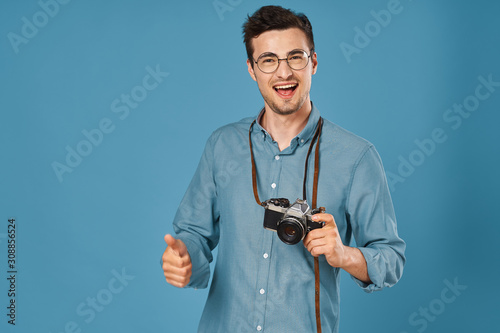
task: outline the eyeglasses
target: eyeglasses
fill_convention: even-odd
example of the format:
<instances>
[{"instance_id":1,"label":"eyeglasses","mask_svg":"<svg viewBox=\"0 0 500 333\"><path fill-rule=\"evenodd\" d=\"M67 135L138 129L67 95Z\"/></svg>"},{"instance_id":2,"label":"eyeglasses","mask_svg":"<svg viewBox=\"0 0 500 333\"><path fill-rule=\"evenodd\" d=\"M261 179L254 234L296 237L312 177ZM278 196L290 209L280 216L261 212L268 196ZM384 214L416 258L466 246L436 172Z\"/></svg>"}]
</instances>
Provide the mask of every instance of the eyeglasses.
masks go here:
<instances>
[{"instance_id":1,"label":"eyeglasses","mask_svg":"<svg viewBox=\"0 0 500 333\"><path fill-rule=\"evenodd\" d=\"M270 74L274 72L278 69L280 61L285 60L290 68L294 70L300 70L304 68L308 65L309 59L311 57L310 53L309 56L304 50L300 49L294 49L288 53L287 57L283 59L278 58L276 54L268 52L261 54L255 62L260 70L264 73ZM311 50L312 55L313 50Z\"/></svg>"}]
</instances>

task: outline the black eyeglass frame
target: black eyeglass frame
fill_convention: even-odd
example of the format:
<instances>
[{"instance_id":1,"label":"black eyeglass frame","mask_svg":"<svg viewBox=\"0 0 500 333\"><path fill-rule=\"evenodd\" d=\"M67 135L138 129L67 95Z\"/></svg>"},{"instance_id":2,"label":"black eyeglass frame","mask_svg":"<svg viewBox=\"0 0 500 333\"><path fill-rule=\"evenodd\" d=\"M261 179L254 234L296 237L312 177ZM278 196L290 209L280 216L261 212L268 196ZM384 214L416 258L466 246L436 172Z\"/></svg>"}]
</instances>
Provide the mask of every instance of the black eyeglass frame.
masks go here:
<instances>
[{"instance_id":1,"label":"black eyeglass frame","mask_svg":"<svg viewBox=\"0 0 500 333\"><path fill-rule=\"evenodd\" d=\"M309 60L311 57L312 53L314 53L314 49L310 49L310 53L308 56L306 51L302 49L294 49L289 52L288 53L286 58L284 58L280 59L276 54L272 53L271 54L275 56L277 58L278 62L276 69L270 72L263 71L260 67L258 63L258 61L265 53L261 54L256 61L252 56L252 59L255 63L261 72L265 73L266 74L270 74L276 72L279 67L280 63L280 61L286 60L287 64L291 70L301 70L305 68L309 64ZM307 56L307 61L303 68L297 69L291 67L288 61L288 57L289 57L291 53L296 52L296 51L300 51L306 54Z\"/></svg>"}]
</instances>

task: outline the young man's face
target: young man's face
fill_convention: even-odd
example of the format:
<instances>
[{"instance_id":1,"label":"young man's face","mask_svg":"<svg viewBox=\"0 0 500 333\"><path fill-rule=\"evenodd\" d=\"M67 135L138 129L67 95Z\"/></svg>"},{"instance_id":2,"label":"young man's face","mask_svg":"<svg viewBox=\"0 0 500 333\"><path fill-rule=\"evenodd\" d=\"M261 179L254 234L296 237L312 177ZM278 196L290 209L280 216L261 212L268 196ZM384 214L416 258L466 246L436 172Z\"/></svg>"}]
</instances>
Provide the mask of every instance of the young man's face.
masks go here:
<instances>
[{"instance_id":1,"label":"young man's face","mask_svg":"<svg viewBox=\"0 0 500 333\"><path fill-rule=\"evenodd\" d=\"M309 95L311 84L312 75L316 73L317 67L317 54L313 52L306 67L300 70L295 70L289 67L285 59L280 62L278 68L274 73L265 73L260 70L255 62L252 65L251 60L247 60L248 70L251 76L257 83L260 91L265 101L266 109L270 109L277 114L286 115L295 113L303 107L309 108L310 104L310 99ZM253 56L256 61L262 53L274 53L281 59L286 58L290 51L298 49L304 50L309 55L310 51L305 33L296 27L284 30L273 30L262 33L260 36L252 39L252 44L254 49ZM278 89L282 86L293 86L287 89Z\"/></svg>"}]
</instances>

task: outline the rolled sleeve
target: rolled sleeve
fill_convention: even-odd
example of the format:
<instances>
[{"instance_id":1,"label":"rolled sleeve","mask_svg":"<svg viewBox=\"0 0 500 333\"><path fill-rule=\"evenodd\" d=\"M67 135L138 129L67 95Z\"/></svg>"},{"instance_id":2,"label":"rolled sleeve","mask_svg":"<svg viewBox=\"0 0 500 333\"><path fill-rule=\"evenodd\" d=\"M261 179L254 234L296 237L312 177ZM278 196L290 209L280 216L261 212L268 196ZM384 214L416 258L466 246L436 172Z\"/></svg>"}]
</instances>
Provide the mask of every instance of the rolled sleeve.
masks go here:
<instances>
[{"instance_id":1,"label":"rolled sleeve","mask_svg":"<svg viewBox=\"0 0 500 333\"><path fill-rule=\"evenodd\" d=\"M187 288L207 288L210 276L210 268L209 264L212 260L211 255L208 259L206 253L201 249L202 247L196 244L196 242L186 237L182 237L183 241L186 245L191 261L193 274L192 275L190 281L186 287Z\"/></svg>"},{"instance_id":2,"label":"rolled sleeve","mask_svg":"<svg viewBox=\"0 0 500 333\"><path fill-rule=\"evenodd\" d=\"M372 283L367 284L351 276L356 283L366 292L371 292L392 286L401 278L405 261L404 253L406 244L398 235L395 215L382 163L379 156L374 147L370 145L362 155L354 169L347 204L348 221L351 225L356 244L364 256L367 264L368 274Z\"/></svg>"},{"instance_id":3,"label":"rolled sleeve","mask_svg":"<svg viewBox=\"0 0 500 333\"><path fill-rule=\"evenodd\" d=\"M186 287L201 288L206 288L208 284L210 276L210 269L209 265L213 259L211 251L217 246L219 239L219 214L217 206L217 196L215 182L213 176L213 161L212 136L207 142L205 149L193 178L180 204L173 222L173 226L178 238L185 243L191 259L192 267L192 275L189 283Z\"/></svg>"}]
</instances>

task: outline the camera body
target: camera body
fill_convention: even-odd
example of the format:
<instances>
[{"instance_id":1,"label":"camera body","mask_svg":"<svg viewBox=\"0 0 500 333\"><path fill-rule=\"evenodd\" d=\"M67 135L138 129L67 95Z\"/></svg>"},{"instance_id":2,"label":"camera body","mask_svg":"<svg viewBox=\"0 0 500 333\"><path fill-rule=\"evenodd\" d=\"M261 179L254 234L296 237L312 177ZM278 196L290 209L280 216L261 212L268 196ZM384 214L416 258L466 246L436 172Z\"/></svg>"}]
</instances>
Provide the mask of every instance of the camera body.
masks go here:
<instances>
[{"instance_id":1,"label":"camera body","mask_svg":"<svg viewBox=\"0 0 500 333\"><path fill-rule=\"evenodd\" d=\"M313 214L324 213L325 208L321 207L317 209L311 210L306 200L297 199L291 206L289 200L284 198L273 198L262 203L265 209L264 223L263 224L265 229L276 231L280 239L286 244L293 245L304 239L308 232L314 229L323 228L324 222L316 222L311 219Z\"/></svg>"}]
</instances>

